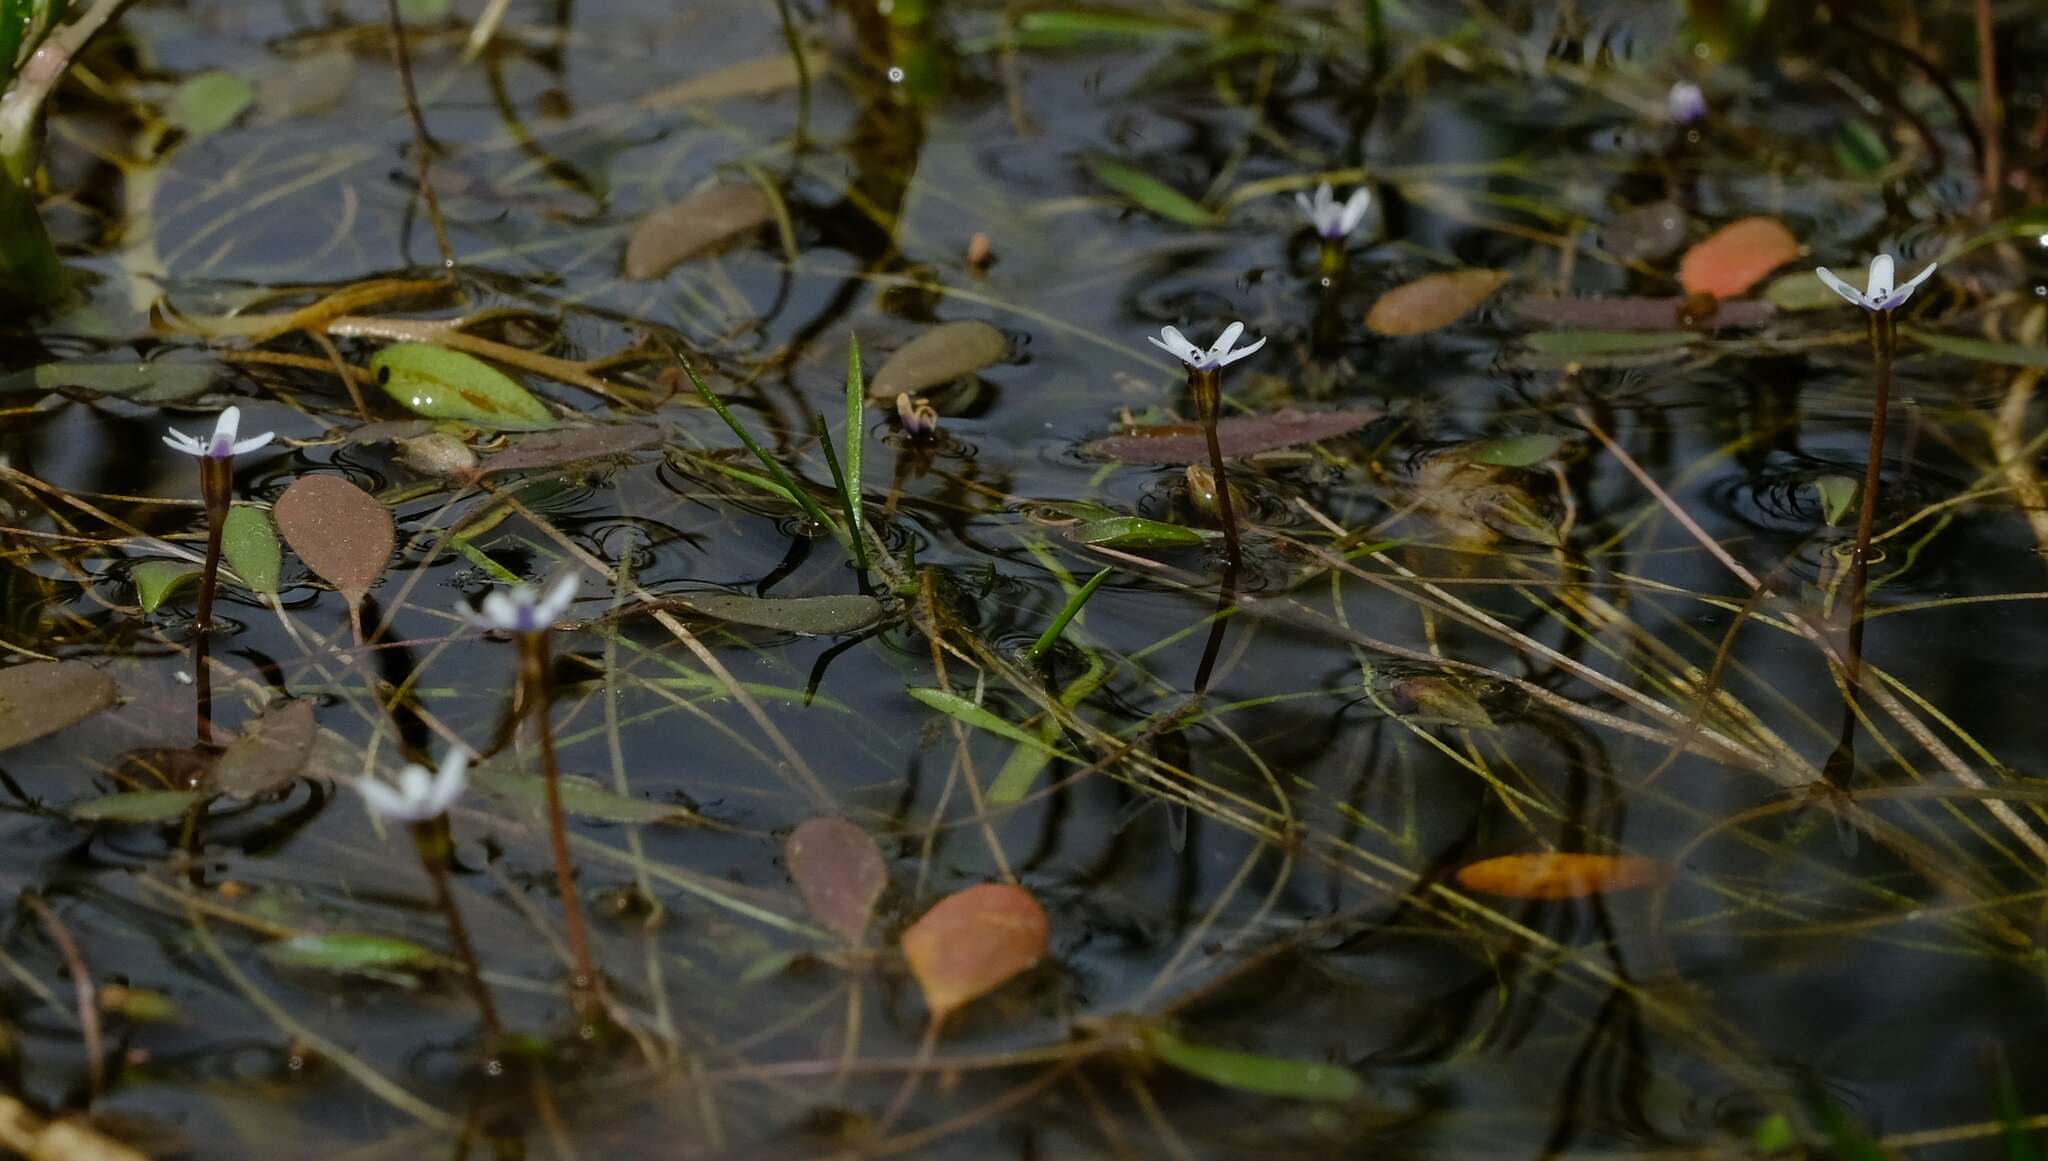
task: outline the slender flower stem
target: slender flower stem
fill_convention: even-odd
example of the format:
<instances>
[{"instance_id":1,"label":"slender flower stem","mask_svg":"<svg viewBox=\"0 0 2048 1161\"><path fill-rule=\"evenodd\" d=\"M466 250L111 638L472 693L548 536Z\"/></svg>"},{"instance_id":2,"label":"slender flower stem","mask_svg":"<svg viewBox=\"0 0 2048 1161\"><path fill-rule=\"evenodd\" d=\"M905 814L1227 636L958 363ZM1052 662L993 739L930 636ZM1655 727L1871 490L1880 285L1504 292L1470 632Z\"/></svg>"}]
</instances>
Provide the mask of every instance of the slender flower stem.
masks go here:
<instances>
[{"instance_id":1,"label":"slender flower stem","mask_svg":"<svg viewBox=\"0 0 2048 1161\"><path fill-rule=\"evenodd\" d=\"M207 520L207 545L200 578L195 629L193 639L193 673L196 695L196 725L198 742L205 746L212 743L211 694L209 649L212 612L217 586L225 522L231 506L233 473L231 457L201 457L200 462L201 491Z\"/></svg>"},{"instance_id":2,"label":"slender flower stem","mask_svg":"<svg viewBox=\"0 0 2048 1161\"><path fill-rule=\"evenodd\" d=\"M1849 616L1849 640L1844 662L1846 684L1852 698L1859 686L1865 600L1875 515L1879 504L1894 341L1892 315L1886 310L1871 311L1871 340L1875 357L1876 378L1865 475L1859 497L1857 530L1848 579L1851 606Z\"/></svg>"},{"instance_id":3,"label":"slender flower stem","mask_svg":"<svg viewBox=\"0 0 2048 1161\"><path fill-rule=\"evenodd\" d=\"M1217 428L1220 405L1220 369L1194 369L1189 370L1189 387L1195 401L1205 437L1217 494L1217 500L1226 546L1227 563L1234 571L1242 561L1235 509L1223 460Z\"/></svg>"},{"instance_id":4,"label":"slender flower stem","mask_svg":"<svg viewBox=\"0 0 2048 1161\"><path fill-rule=\"evenodd\" d=\"M547 682L548 656L547 633L543 631L518 634L521 651L521 697L526 715L532 718L543 764L551 849L564 915L565 932L577 978L572 983L572 1001L580 1018L595 1018L601 1005L602 982L591 957L586 925L578 895L567 840L565 819L560 790L560 774L549 721L550 693Z\"/></svg>"},{"instance_id":5,"label":"slender flower stem","mask_svg":"<svg viewBox=\"0 0 2048 1161\"><path fill-rule=\"evenodd\" d=\"M451 942L464 965L467 979L486 1033L489 1052L495 1052L503 1039L503 1027L487 982L483 978L481 965L456 901L449 878L448 863L452 853L452 839L446 814L410 826L416 850L423 866L434 887L437 900L448 925Z\"/></svg>"},{"instance_id":6,"label":"slender flower stem","mask_svg":"<svg viewBox=\"0 0 2048 1161\"><path fill-rule=\"evenodd\" d=\"M1319 271L1324 280L1334 280L1344 267L1345 253L1344 239L1325 238L1320 241L1319 254Z\"/></svg>"}]
</instances>

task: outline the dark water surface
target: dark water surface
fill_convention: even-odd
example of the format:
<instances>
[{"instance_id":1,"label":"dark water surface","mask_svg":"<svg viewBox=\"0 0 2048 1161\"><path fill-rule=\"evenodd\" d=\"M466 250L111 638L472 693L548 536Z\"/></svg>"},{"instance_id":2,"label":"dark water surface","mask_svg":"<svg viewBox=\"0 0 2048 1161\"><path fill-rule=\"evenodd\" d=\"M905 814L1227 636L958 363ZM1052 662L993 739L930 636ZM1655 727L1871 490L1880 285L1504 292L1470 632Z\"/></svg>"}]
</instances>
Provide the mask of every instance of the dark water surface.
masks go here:
<instances>
[{"instance_id":1,"label":"dark water surface","mask_svg":"<svg viewBox=\"0 0 2048 1161\"><path fill-rule=\"evenodd\" d=\"M1781 19L1724 59L1663 4L1387 5L1378 42L1358 6L1143 7L1075 32L1073 12L976 3L790 13L817 52L812 86L641 107L645 93L785 51L773 5L513 2L494 47L464 64L470 4L411 38L458 289L363 307L375 319L484 318L474 333L574 361L627 388L675 392L670 348L694 352L743 422L830 501L811 413L839 422L848 336L870 371L934 323L985 319L1009 339L1004 361L930 393L944 434L926 449L868 409L866 507L904 585L872 629L816 636L685 619L705 654L634 606L646 594L848 595L862 582L846 553L784 500L718 470L759 468L687 389L653 409L665 442L620 458L466 490L373 443L315 341L193 335L205 318L289 309L362 279L435 276L439 258L378 4L200 0L137 5L53 120L47 211L88 300L0 341L0 372L63 359L207 361L210 394L161 409L82 390L7 396L5 642L20 657L87 657L121 683L118 707L0 756L6 880L49 901L99 982L162 993L172 1018L105 1017L108 1084L93 1110L156 1157L436 1157L661 1157L1231 1157L1860 1154L2017 1157L2048 1106L2041 794L2042 548L2003 445L2039 463L2033 368L1900 342L1889 445L1864 659L1889 699L1867 698L1844 794L1823 792L1846 704L1821 650L1794 627L1840 614L1848 518L1829 525L1818 480L1862 477L1872 369L1860 311L1837 301L1647 354L1554 353L1515 308L1522 295L1675 295L1683 247L1748 214L1780 219L1815 262L1854 272L1879 249L1944 267L1899 316L1922 331L2038 345L2048 271L2013 190L1989 212L1966 131L1926 72L1812 15ZM478 1075L476 1011L450 972L341 976L282 964L264 945L302 933L359 932L449 946L406 835L376 828L347 780L401 760L369 680L409 681L433 732L484 749L503 738L517 651L455 616L505 573L536 581L574 565L585 585L554 648L563 768L695 822L574 822L581 891L629 1036L581 1038L569 1013L547 836L531 803L480 788L454 810L458 896L509 1025L555 1041L547 1064ZM191 586L141 616L132 565L201 544L195 465L158 442L166 424L199 432L228 401L285 441L237 461L238 497L267 503L303 472L336 471L390 505L399 547L369 603L387 645L353 650L346 603L290 554L276 602L225 586L213 646L216 717L229 733L282 697L315 698L322 766L257 799L214 798L198 825L87 825L76 802L154 785L135 752L191 744ZM1344 437L1239 462L1232 476L1251 521L1237 611L1211 633L1223 556L1179 466L1117 465L1079 450L1121 423L1193 418L1179 369L1143 339L1174 323L1202 342L1235 319L1267 344L1224 375L1227 409L1374 407L1388 416ZM1042 964L955 1015L919 1065L926 1008L896 949L899 931L948 891L1009 877L1044 903L1053 937ZM25 908L0 943L10 1063L32 1104L82 1107L88 1076L61 950ZM891 878L864 955L839 954L808 918L782 858L790 828L839 813L881 839ZM1322 1102L1233 1090L1131 1053L1077 1052L1102 1019L1170 1025L1187 1042L1351 1069L1363 1095ZM633 224L715 179L773 187L788 217L652 281L620 276ZM1478 859L1551 850L1655 859L1658 883L1555 901L1487 894L1455 876ZM977 806L1019 743L954 723L905 691L944 684L1037 735L1043 700L1069 691L1075 719L1021 804ZM1390 338L1363 325L1384 291L1459 267L1508 271L1507 288L1442 330ZM218 67L255 81L306 62L228 130L185 138L142 117L184 77ZM2013 170L2037 175L2043 22L2001 5ZM1363 168L1376 200L1333 278L1291 195ZM1208 532L1202 547L1087 548L1053 504L1082 501ZM1089 168L1128 164L1222 214L1199 228L1136 207ZM1467 441L1534 432L1562 437L1554 458L1470 484ZM1967 5L1923 12L1919 47L1975 96ZM1115 569L1042 669L1017 660L1083 579ZM1770 593L1760 601L1629 470L1632 462ZM557 407L617 421L624 408L530 372L522 381ZM1665 94L1682 77L1702 82L1712 111L1695 131L1669 123ZM1669 201L1675 236L1628 259L1648 206ZM337 335L340 356L363 366L389 336ZM2001 819L1963 779L2019 795ZM404 414L369 385L375 419Z\"/></svg>"}]
</instances>

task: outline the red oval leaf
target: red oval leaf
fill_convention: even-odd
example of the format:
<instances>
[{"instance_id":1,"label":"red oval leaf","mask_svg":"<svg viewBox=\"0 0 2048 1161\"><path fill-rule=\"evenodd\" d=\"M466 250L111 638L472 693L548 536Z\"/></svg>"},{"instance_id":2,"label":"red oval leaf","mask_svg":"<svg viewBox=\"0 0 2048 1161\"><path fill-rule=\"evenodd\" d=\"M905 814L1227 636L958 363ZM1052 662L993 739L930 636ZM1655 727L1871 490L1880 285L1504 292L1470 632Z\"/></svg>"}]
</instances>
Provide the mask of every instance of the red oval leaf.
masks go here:
<instances>
[{"instance_id":1,"label":"red oval leaf","mask_svg":"<svg viewBox=\"0 0 2048 1161\"><path fill-rule=\"evenodd\" d=\"M982 884L945 897L903 933L900 944L925 997L935 1025L958 1008L986 994L1036 964L1047 951L1050 925L1043 909L1027 890L1008 884Z\"/></svg>"},{"instance_id":2,"label":"red oval leaf","mask_svg":"<svg viewBox=\"0 0 2048 1161\"><path fill-rule=\"evenodd\" d=\"M1667 863L1645 857L1556 852L1543 852L1496 857L1464 866L1455 875L1460 884L1474 891L1514 898L1552 900L1578 898L1624 889L1656 886L1669 882L1673 871Z\"/></svg>"},{"instance_id":3,"label":"red oval leaf","mask_svg":"<svg viewBox=\"0 0 2048 1161\"><path fill-rule=\"evenodd\" d=\"M887 868L876 841L860 827L842 818L813 818L799 825L785 841L785 856L788 869L809 911L820 923L849 942L858 943L869 924L876 902L887 883Z\"/></svg>"},{"instance_id":4,"label":"red oval leaf","mask_svg":"<svg viewBox=\"0 0 2048 1161\"><path fill-rule=\"evenodd\" d=\"M1217 422L1218 444L1226 457L1244 456L1333 438L1350 433L1381 417L1383 412L1370 408L1352 408L1341 410L1312 412L1288 409L1268 415L1229 418ZM1129 429L1123 434L1090 441L1081 451L1089 455L1120 460L1127 463L1165 465L1207 463L1207 440L1198 424L1174 424Z\"/></svg>"},{"instance_id":5,"label":"red oval leaf","mask_svg":"<svg viewBox=\"0 0 2048 1161\"><path fill-rule=\"evenodd\" d=\"M1800 255L1800 245L1785 226L1771 217L1756 216L1739 220L1716 231L1689 249L1681 260L1678 278L1688 294L1708 293L1723 299L1741 296L1771 272Z\"/></svg>"},{"instance_id":6,"label":"red oval leaf","mask_svg":"<svg viewBox=\"0 0 2048 1161\"><path fill-rule=\"evenodd\" d=\"M313 572L339 590L353 605L358 604L385 569L395 545L394 524L388 508L340 475L324 473L298 477L279 497L273 507L273 517L284 539Z\"/></svg>"}]
</instances>

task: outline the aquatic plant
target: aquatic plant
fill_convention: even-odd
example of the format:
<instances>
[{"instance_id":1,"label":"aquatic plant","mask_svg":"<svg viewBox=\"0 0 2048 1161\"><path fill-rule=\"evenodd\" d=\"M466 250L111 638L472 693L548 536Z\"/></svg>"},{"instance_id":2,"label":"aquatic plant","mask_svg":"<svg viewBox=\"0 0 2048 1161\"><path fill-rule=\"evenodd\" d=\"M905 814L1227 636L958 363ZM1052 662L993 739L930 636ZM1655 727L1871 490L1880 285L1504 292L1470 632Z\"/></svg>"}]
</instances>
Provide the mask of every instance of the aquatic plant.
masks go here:
<instances>
[{"instance_id":1,"label":"aquatic plant","mask_svg":"<svg viewBox=\"0 0 2048 1161\"><path fill-rule=\"evenodd\" d=\"M1337 202L1331 184L1326 182L1319 185L1312 199L1308 194L1297 192L1294 199L1320 240L1319 264L1326 278L1342 267L1344 243L1363 221L1371 202L1371 190L1362 184L1342 203Z\"/></svg>"},{"instance_id":2,"label":"aquatic plant","mask_svg":"<svg viewBox=\"0 0 2048 1161\"><path fill-rule=\"evenodd\" d=\"M1244 322L1232 322L1212 347L1203 348L1190 341L1174 326L1163 326L1160 337L1147 337L1152 344L1174 355L1186 365L1190 392L1195 402L1204 434L1215 482L1218 508L1225 537L1227 561L1234 570L1242 561L1239 531L1217 432L1220 408L1222 368L1258 352L1267 342L1264 337L1242 348L1236 347L1246 328Z\"/></svg>"},{"instance_id":3,"label":"aquatic plant","mask_svg":"<svg viewBox=\"0 0 2048 1161\"><path fill-rule=\"evenodd\" d=\"M211 720L208 645L225 529L232 505L234 457L257 450L273 442L274 431L239 439L240 407L231 405L220 413L211 436L202 439L172 428L163 438L165 445L199 460L202 500L207 522L207 539L200 577L193 643L193 670L199 691L197 719L200 741L210 740Z\"/></svg>"}]
</instances>

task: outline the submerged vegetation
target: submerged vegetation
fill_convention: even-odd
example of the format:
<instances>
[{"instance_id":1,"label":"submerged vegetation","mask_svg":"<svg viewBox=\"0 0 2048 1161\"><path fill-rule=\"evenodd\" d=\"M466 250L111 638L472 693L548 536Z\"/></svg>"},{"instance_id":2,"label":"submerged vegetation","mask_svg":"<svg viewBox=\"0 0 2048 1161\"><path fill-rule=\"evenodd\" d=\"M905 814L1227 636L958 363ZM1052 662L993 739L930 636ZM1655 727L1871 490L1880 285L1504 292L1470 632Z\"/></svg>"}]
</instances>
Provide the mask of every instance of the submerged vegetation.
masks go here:
<instances>
[{"instance_id":1,"label":"submerged vegetation","mask_svg":"<svg viewBox=\"0 0 2048 1161\"><path fill-rule=\"evenodd\" d=\"M2048 642L2048 410L2048 28L2026 4L1519 3L683 5L515 0L0 0L1 785L16 920L0 938L0 1148L43 1161L194 1157L2039 1157L2048 1127L2048 756L2031 680Z\"/></svg>"}]
</instances>

